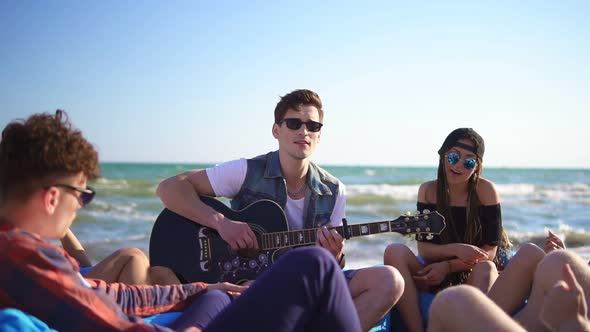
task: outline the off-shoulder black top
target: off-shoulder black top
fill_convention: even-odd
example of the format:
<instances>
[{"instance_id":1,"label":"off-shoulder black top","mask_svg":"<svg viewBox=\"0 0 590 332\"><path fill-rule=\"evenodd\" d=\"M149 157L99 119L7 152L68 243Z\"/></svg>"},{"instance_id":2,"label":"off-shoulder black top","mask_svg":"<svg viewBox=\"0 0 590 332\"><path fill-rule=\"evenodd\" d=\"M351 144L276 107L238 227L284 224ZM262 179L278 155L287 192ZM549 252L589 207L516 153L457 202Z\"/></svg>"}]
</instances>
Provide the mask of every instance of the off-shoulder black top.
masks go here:
<instances>
[{"instance_id":1,"label":"off-shoulder black top","mask_svg":"<svg viewBox=\"0 0 590 332\"><path fill-rule=\"evenodd\" d=\"M481 242L473 245L480 246L485 245L498 246L501 242L501 231L502 227L501 208L500 204L495 205L479 206L479 215L481 226ZM451 209L453 226L459 238L451 235L450 239L456 238L451 243L463 243L466 229L467 211L467 207L453 207ZM431 211L436 211L436 204L417 202L418 211L422 212L425 208ZM437 244L442 244L440 236L434 235L430 241L424 237L417 237L417 240ZM447 227L443 232L450 231L449 222L447 219Z\"/></svg>"}]
</instances>

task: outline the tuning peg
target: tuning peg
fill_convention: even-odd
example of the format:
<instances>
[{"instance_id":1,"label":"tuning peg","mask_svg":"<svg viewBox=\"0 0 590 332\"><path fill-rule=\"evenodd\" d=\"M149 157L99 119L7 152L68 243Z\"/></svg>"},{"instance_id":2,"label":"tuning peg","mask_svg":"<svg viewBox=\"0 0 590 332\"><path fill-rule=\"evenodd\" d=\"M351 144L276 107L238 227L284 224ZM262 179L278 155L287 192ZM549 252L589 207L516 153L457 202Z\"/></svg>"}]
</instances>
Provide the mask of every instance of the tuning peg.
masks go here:
<instances>
[{"instance_id":1,"label":"tuning peg","mask_svg":"<svg viewBox=\"0 0 590 332\"><path fill-rule=\"evenodd\" d=\"M417 240L419 241L423 239L423 236L421 234L417 234L416 237Z\"/></svg>"},{"instance_id":2,"label":"tuning peg","mask_svg":"<svg viewBox=\"0 0 590 332\"><path fill-rule=\"evenodd\" d=\"M433 238L433 236L430 232L426 237L427 240L432 240Z\"/></svg>"},{"instance_id":3,"label":"tuning peg","mask_svg":"<svg viewBox=\"0 0 590 332\"><path fill-rule=\"evenodd\" d=\"M431 211L428 209L424 209L422 212L422 214L429 214Z\"/></svg>"}]
</instances>

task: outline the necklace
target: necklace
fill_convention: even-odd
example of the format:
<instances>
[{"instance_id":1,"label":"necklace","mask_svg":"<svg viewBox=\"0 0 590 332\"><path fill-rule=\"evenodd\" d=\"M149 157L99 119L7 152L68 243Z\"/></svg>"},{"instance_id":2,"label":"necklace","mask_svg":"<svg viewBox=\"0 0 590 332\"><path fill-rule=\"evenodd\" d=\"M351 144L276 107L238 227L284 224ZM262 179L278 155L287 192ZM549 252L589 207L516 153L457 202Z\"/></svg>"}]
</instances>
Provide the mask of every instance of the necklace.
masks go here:
<instances>
[{"instance_id":1,"label":"necklace","mask_svg":"<svg viewBox=\"0 0 590 332\"><path fill-rule=\"evenodd\" d=\"M306 183L302 183L304 184L297 190L298 191L292 192L287 189L287 192L289 196L293 197L297 197L301 195L305 190L307 188Z\"/></svg>"}]
</instances>

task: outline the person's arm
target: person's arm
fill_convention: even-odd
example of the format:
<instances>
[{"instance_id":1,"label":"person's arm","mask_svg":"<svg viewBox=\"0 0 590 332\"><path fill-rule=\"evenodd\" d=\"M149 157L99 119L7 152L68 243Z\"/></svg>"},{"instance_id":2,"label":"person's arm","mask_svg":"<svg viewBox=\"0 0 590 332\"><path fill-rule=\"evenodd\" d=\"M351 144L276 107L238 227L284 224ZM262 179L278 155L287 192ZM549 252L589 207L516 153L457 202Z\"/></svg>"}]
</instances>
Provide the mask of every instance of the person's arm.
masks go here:
<instances>
[{"instance_id":1,"label":"person's arm","mask_svg":"<svg viewBox=\"0 0 590 332\"><path fill-rule=\"evenodd\" d=\"M418 253L425 261L430 262L434 262L438 261L451 259L457 256L454 253L453 247L454 243L448 244L440 244L432 243L424 241L418 241L417 244Z\"/></svg>"},{"instance_id":2,"label":"person's arm","mask_svg":"<svg viewBox=\"0 0 590 332\"><path fill-rule=\"evenodd\" d=\"M11 306L17 306L28 313L43 321L56 330L66 330L81 331L86 330L88 326L94 326L97 330L128 331L172 331L166 328L141 322L132 322L111 299L103 294L98 294L84 283L84 279L80 276L74 266L73 258L67 258L61 249L25 233L21 235L12 235L11 239L0 241L0 265L2 269L0 276L0 283L5 286L0 289L0 298L3 304ZM27 264L22 264L25 259Z\"/></svg>"},{"instance_id":3,"label":"person's arm","mask_svg":"<svg viewBox=\"0 0 590 332\"><path fill-rule=\"evenodd\" d=\"M62 246L66 252L76 259L81 267L88 267L93 265L82 245L69 227L65 236L61 239L60 239Z\"/></svg>"},{"instance_id":4,"label":"person's arm","mask_svg":"<svg viewBox=\"0 0 590 332\"><path fill-rule=\"evenodd\" d=\"M455 258L447 260L447 264L449 265L449 273L465 271L469 270L473 268L474 264L468 264L463 261L462 260L457 258Z\"/></svg>"},{"instance_id":5,"label":"person's arm","mask_svg":"<svg viewBox=\"0 0 590 332\"><path fill-rule=\"evenodd\" d=\"M201 195L216 196L204 169L188 171L166 179L159 183L156 193L167 208L191 220L208 227L217 230L224 218L222 214L216 211L202 202L199 197Z\"/></svg>"},{"instance_id":6,"label":"person's arm","mask_svg":"<svg viewBox=\"0 0 590 332\"><path fill-rule=\"evenodd\" d=\"M477 258L469 263L459 258L453 254L455 252L453 248L446 247L442 247L442 251L447 250L452 257L447 256L446 258L440 259L446 261L449 266L449 272L455 272L466 271L472 269L474 265L478 262L482 260L493 260L496 254L497 246L484 245L478 248L482 251L479 251L476 255ZM469 251L479 247L463 244L464 247L458 250L462 250L467 247L465 246L474 247L466 249ZM430 256L437 256L435 248L434 251L435 254ZM456 245L462 245L462 244L458 243ZM419 248L421 243L419 242Z\"/></svg>"},{"instance_id":7,"label":"person's arm","mask_svg":"<svg viewBox=\"0 0 590 332\"><path fill-rule=\"evenodd\" d=\"M156 193L167 208L195 222L216 230L225 241L235 250L243 248L258 248L257 238L249 226L245 223L232 220L203 203L199 197L200 195L232 197L238 192L245 178L247 165L245 160L242 159L225 163L206 170L191 170L164 180L158 185ZM218 184L215 189L209 178L209 172L220 178L229 179L229 190Z\"/></svg>"},{"instance_id":8,"label":"person's arm","mask_svg":"<svg viewBox=\"0 0 590 332\"><path fill-rule=\"evenodd\" d=\"M426 262L430 263L444 261L449 261L451 272L457 272L471 269L479 260L487 259L488 253L482 249L476 246L462 243L439 244L435 244L422 241L418 241L417 247L419 254Z\"/></svg>"},{"instance_id":9,"label":"person's arm","mask_svg":"<svg viewBox=\"0 0 590 332\"><path fill-rule=\"evenodd\" d=\"M103 292L117 303L125 314L143 317L169 311L180 311L188 304L188 300L206 290L208 286L204 283L199 283L181 284L162 286L158 285L129 285L121 283L106 283L105 281L97 279L86 279L94 290Z\"/></svg>"}]
</instances>

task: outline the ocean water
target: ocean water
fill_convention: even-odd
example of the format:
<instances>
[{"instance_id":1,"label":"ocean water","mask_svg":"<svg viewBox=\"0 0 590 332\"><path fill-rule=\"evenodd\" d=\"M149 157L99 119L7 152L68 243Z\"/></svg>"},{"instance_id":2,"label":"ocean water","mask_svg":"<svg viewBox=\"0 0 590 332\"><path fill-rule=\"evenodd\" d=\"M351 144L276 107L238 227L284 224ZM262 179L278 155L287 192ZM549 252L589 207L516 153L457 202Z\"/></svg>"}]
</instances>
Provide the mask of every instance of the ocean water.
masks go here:
<instances>
[{"instance_id":1,"label":"ocean water","mask_svg":"<svg viewBox=\"0 0 590 332\"><path fill-rule=\"evenodd\" d=\"M549 228L564 237L569 248L589 249L590 244L590 170L562 169L530 169L486 168L483 176L496 184L501 198L503 222L513 242L517 244L532 240L539 242ZM158 183L165 178L190 169L207 167L207 164L161 164L103 163L102 168L102 178L91 184L97 191L97 196L92 204L80 210L72 228L95 262L119 248L129 246L139 247L147 253L151 229L154 221L163 207L155 192ZM436 178L436 168L357 166L325 166L325 168L347 185L347 219L350 224L395 219L406 212L415 210L418 187L421 183ZM346 242L347 262L351 268L381 263L384 249L390 243L403 243L415 248L415 241L395 233L352 238Z\"/></svg>"}]
</instances>

